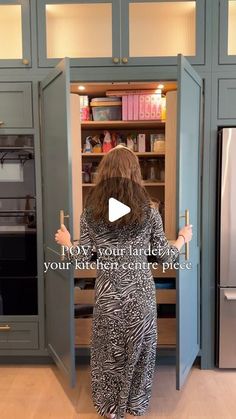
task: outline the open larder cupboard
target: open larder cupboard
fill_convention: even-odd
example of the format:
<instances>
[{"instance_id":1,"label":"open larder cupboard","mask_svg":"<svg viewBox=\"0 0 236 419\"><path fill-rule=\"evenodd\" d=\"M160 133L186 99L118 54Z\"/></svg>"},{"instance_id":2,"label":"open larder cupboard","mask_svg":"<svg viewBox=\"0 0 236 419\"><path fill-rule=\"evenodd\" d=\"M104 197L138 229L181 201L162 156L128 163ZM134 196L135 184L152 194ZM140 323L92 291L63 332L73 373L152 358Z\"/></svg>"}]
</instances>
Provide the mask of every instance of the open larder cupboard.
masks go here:
<instances>
[{"instance_id":1,"label":"open larder cupboard","mask_svg":"<svg viewBox=\"0 0 236 419\"><path fill-rule=\"evenodd\" d=\"M174 240L176 235L176 212L175 208L176 194L176 166L175 162L176 148L176 123L177 101L176 82L166 82L165 86L166 102L166 120L146 120L88 121L72 123L73 153L78 153L78 146L80 153L77 163L72 158L72 165L74 165L73 176L74 234L74 238L79 237L79 215L85 205L87 195L94 185L92 181L82 182L81 169L88 167L93 170L97 168L104 154L103 152L83 152L84 145L87 137L100 136L108 130L111 135L118 132L120 138L124 139L133 134L136 138L140 132L145 135L146 144L145 151L136 151L140 164L145 186L154 201L159 201L160 205L159 209L161 213L165 229L168 239ZM158 346L164 348L175 348L176 340L176 327L175 304L176 300L175 277L175 269L153 270L153 278L162 280L156 282L157 289L158 317ZM84 309L89 311L89 305L93 306L95 297L94 284L97 270L75 270L75 310L76 314L75 325L75 346L86 347L90 345L92 321L92 315L83 315ZM131 82L127 83L110 83L82 84L88 97L104 97L107 91L113 94L123 91L130 92L139 91L151 92L155 90L158 83L138 83ZM80 102L78 93L80 85L73 82L70 95L72 120L78 119ZM151 151L151 136L156 134L165 135L166 148L159 151ZM159 170L154 179L150 179L148 164L156 166ZM96 172L92 171L92 178ZM164 205L166 200L169 205ZM160 170L164 170L164 176Z\"/></svg>"},{"instance_id":2,"label":"open larder cupboard","mask_svg":"<svg viewBox=\"0 0 236 419\"><path fill-rule=\"evenodd\" d=\"M178 56L178 71L174 85L178 89L167 93L166 121L117 121L97 123L96 121L80 122L79 95L71 93L73 87L70 81L69 59L64 59L41 84L42 162L43 184L44 248L44 261L60 265L61 261L60 249L54 240L55 233L63 220L72 234L73 240L79 237L79 218L87 192L93 185L83 184L81 175L83 162L88 159L99 162L103 155L84 154L82 146L86 136L105 129L129 131L133 129L147 133L165 131L166 148L164 153L141 153L138 159L165 159L165 180L157 183L146 182L146 186L153 197L164 202L165 213L164 222L166 235L169 240L174 240L180 227L190 221L194 226L194 235L189 247L180 256L179 263L190 257L185 253L190 252L191 269L168 270L165 274L161 269L153 272L155 278L171 278L176 286L172 289L157 290L157 303L161 306L167 304L176 307L176 315L169 317L164 315L158 318L159 337L158 344L163 347L171 347L176 349L176 365L177 389L181 388L199 351L200 346L199 337L199 312L200 308L199 293L200 282L199 273L199 234L200 224L199 220L200 186L200 129L202 81L188 62L183 56ZM85 278L94 284L96 279L96 271L75 271L70 269L49 269L45 275L46 337L48 351L62 371L67 375L71 385L75 386L75 346L88 347L90 342L92 318L75 318L75 304L94 304L94 289L80 289L75 285L80 279ZM108 83L102 83L98 86L104 90L108 87ZM160 79L157 72L156 82ZM141 80L148 87L148 82Z\"/></svg>"}]
</instances>

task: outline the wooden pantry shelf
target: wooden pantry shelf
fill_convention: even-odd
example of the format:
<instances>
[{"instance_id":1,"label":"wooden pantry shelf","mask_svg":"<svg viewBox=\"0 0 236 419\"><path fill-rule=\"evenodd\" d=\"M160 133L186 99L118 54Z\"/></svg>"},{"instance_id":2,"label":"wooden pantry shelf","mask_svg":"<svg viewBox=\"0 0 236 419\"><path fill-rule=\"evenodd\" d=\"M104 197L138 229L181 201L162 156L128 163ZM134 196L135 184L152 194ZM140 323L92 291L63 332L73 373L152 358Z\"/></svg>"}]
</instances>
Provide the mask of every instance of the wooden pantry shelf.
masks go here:
<instances>
[{"instance_id":1,"label":"wooden pantry shelf","mask_svg":"<svg viewBox=\"0 0 236 419\"><path fill-rule=\"evenodd\" d=\"M140 157L148 157L146 158L154 157L163 156L166 154L163 152L135 152L136 155ZM82 157L94 157L92 158L104 156L107 153L96 153L90 152L92 153L81 153Z\"/></svg>"},{"instance_id":2,"label":"wooden pantry shelf","mask_svg":"<svg viewBox=\"0 0 236 419\"><path fill-rule=\"evenodd\" d=\"M172 268L164 269L160 264L157 269L152 269L152 273L154 278L165 278L169 281L169 278L176 278L176 269ZM80 278L89 279L95 279L97 276L97 272L95 268L87 269L80 269L76 268L74 272L74 278L77 279L82 279ZM157 289L158 292L161 289Z\"/></svg>"},{"instance_id":3,"label":"wooden pantry shelf","mask_svg":"<svg viewBox=\"0 0 236 419\"><path fill-rule=\"evenodd\" d=\"M157 186L165 186L165 182L160 182L162 181L158 182L159 181L155 182L145 182L144 180L143 185L146 186L150 186L148 187Z\"/></svg>"},{"instance_id":4,"label":"wooden pantry shelf","mask_svg":"<svg viewBox=\"0 0 236 419\"><path fill-rule=\"evenodd\" d=\"M165 126L165 121L163 120L146 120L126 121L122 121L119 120L115 121L82 121L81 124L82 129L97 129L118 128L131 128L135 129L142 128L164 128Z\"/></svg>"},{"instance_id":5,"label":"wooden pantry shelf","mask_svg":"<svg viewBox=\"0 0 236 419\"><path fill-rule=\"evenodd\" d=\"M144 182L144 186L152 187L161 186L165 186L165 182ZM82 187L92 187L96 184L94 183L82 183Z\"/></svg>"}]
</instances>

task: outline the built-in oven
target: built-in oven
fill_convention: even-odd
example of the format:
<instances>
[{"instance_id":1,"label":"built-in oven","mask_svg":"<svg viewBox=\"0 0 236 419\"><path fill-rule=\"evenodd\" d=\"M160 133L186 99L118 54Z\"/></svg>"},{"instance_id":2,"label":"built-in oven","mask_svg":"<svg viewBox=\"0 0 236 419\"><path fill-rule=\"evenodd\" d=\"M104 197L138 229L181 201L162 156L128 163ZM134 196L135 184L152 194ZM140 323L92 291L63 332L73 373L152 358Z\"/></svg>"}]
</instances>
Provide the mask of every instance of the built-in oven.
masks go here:
<instances>
[{"instance_id":1,"label":"built-in oven","mask_svg":"<svg viewBox=\"0 0 236 419\"><path fill-rule=\"evenodd\" d=\"M36 201L35 178L34 145L33 136L23 135L0 135L0 316L9 315L29 315L37 314L38 308L37 301L38 289L37 266Z\"/></svg>"},{"instance_id":2,"label":"built-in oven","mask_svg":"<svg viewBox=\"0 0 236 419\"><path fill-rule=\"evenodd\" d=\"M9 277L16 276L20 277L24 276L37 276L37 256L36 233L36 228L30 228L26 225L22 225L5 226L0 226L0 276Z\"/></svg>"}]
</instances>

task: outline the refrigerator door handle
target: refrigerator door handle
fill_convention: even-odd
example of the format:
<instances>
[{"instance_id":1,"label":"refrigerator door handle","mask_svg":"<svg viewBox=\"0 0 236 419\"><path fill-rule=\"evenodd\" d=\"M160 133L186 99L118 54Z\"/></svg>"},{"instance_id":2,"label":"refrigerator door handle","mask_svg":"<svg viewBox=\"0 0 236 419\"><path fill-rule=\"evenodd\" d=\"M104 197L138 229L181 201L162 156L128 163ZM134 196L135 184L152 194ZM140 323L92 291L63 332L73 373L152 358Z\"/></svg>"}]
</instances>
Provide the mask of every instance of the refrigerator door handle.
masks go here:
<instances>
[{"instance_id":1,"label":"refrigerator door handle","mask_svg":"<svg viewBox=\"0 0 236 419\"><path fill-rule=\"evenodd\" d=\"M227 300L231 300L231 301L235 300L236 302L236 291L224 291L224 295Z\"/></svg>"}]
</instances>

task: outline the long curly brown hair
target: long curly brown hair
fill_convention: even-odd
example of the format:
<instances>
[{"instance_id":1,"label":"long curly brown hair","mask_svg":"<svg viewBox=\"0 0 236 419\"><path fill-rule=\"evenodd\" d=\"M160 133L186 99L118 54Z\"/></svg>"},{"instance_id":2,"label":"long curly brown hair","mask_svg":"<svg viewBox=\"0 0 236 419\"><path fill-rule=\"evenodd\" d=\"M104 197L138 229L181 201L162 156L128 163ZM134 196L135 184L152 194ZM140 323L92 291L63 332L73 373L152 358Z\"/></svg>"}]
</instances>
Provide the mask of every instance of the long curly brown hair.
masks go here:
<instances>
[{"instance_id":1,"label":"long curly brown hair","mask_svg":"<svg viewBox=\"0 0 236 419\"><path fill-rule=\"evenodd\" d=\"M95 220L102 220L109 223L108 216L108 206L109 198L113 197L131 208L131 212L111 224L118 225L125 225L137 222L139 223L143 221L145 216L145 209L150 208L152 204L151 200L143 184L141 172L138 157L129 148L122 146L117 146L108 152L102 159L98 167L98 173L96 179L96 183L87 198L86 207L90 209Z\"/></svg>"}]
</instances>

